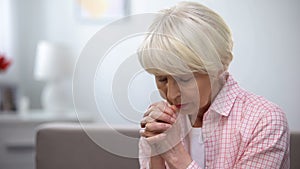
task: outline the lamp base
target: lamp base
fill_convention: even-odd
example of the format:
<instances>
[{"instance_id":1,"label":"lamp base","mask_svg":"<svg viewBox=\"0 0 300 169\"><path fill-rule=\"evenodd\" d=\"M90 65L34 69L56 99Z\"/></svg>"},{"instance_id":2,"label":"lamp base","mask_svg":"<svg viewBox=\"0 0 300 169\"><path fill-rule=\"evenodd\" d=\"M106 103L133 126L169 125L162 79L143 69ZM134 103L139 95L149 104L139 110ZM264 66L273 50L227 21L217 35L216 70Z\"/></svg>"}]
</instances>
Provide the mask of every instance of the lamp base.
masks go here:
<instances>
[{"instance_id":1,"label":"lamp base","mask_svg":"<svg viewBox=\"0 0 300 169\"><path fill-rule=\"evenodd\" d=\"M41 97L42 105L44 109L44 111L51 113L64 113L72 111L73 104L72 103L72 90L71 83L66 82L62 81L53 81L55 82L51 82L47 83L44 89Z\"/></svg>"}]
</instances>

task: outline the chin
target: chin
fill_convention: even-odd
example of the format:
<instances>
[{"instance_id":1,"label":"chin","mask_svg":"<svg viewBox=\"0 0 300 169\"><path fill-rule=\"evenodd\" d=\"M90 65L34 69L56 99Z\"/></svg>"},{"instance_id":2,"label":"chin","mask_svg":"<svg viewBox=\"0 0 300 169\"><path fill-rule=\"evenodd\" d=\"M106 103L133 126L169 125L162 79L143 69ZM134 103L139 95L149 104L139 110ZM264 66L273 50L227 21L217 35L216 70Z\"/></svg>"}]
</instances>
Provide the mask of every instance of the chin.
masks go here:
<instances>
[{"instance_id":1,"label":"chin","mask_svg":"<svg viewBox=\"0 0 300 169\"><path fill-rule=\"evenodd\" d=\"M193 106L188 106L190 107L185 107L178 110L178 113L181 114L186 115L190 115L194 114L198 112L198 108L196 108Z\"/></svg>"},{"instance_id":2,"label":"chin","mask_svg":"<svg viewBox=\"0 0 300 169\"><path fill-rule=\"evenodd\" d=\"M182 110L179 110L178 113L184 115L189 115L194 114L190 111Z\"/></svg>"}]
</instances>

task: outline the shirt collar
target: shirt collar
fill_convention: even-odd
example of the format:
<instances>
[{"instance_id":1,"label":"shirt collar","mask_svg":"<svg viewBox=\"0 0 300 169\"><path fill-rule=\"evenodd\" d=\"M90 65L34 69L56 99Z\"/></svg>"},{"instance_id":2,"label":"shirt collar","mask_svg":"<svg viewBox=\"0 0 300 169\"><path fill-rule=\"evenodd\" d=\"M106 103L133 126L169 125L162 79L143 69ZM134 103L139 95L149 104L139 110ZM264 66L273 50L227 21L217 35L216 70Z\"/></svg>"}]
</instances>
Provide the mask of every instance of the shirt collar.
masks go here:
<instances>
[{"instance_id":1,"label":"shirt collar","mask_svg":"<svg viewBox=\"0 0 300 169\"><path fill-rule=\"evenodd\" d=\"M233 78L227 71L220 76L228 76L226 82L215 98L212 104L209 109L210 110L214 111L224 116L228 116L238 95L241 91L241 90L237 83Z\"/></svg>"}]
</instances>

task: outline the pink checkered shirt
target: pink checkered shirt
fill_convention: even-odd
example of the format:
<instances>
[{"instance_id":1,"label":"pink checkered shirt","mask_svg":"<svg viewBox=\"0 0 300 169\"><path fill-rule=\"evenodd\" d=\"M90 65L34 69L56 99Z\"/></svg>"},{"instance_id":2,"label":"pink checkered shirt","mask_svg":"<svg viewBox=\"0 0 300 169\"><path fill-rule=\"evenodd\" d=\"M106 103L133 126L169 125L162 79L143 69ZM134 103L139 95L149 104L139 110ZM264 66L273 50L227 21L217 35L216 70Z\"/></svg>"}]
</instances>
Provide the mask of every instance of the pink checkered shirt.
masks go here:
<instances>
[{"instance_id":1,"label":"pink checkered shirt","mask_svg":"<svg viewBox=\"0 0 300 169\"><path fill-rule=\"evenodd\" d=\"M205 147L205 168L220 169L240 169L251 168L274 169L278 168L283 169L288 169L290 165L289 152L289 131L286 117L283 111L276 105L261 97L248 92L239 87L236 81L229 75L226 83L204 116L202 129ZM149 146L145 139L141 137L139 146L140 162L141 169L149 168L150 157L148 156L151 152ZM201 169L196 162L193 161L186 169ZM186 137L182 138L182 143L188 152ZM165 168L169 168L167 164Z\"/></svg>"}]
</instances>

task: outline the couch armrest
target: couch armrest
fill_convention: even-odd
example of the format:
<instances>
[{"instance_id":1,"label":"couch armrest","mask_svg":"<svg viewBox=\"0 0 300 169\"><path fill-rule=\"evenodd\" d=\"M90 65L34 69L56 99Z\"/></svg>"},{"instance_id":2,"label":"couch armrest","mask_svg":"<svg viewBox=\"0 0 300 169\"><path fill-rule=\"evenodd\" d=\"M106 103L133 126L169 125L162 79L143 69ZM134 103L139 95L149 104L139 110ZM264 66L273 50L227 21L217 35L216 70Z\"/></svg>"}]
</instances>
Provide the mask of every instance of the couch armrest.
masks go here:
<instances>
[{"instance_id":1,"label":"couch armrest","mask_svg":"<svg viewBox=\"0 0 300 169\"><path fill-rule=\"evenodd\" d=\"M290 157L291 155L290 161L291 163L290 168L293 169L299 169L300 167L300 159L299 161L300 155L300 131L291 131L290 138Z\"/></svg>"}]
</instances>

